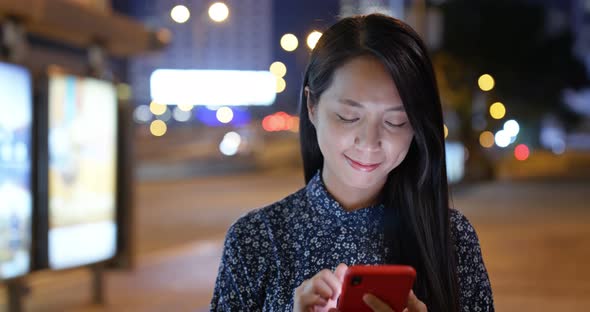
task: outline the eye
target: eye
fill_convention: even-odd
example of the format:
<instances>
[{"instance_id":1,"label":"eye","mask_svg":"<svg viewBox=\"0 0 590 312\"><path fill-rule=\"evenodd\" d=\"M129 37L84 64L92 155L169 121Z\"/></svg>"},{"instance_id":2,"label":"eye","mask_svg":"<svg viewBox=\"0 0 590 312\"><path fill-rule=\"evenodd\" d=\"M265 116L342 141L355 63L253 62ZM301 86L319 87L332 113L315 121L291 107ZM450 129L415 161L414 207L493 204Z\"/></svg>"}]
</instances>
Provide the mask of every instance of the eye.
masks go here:
<instances>
[{"instance_id":1,"label":"eye","mask_svg":"<svg viewBox=\"0 0 590 312\"><path fill-rule=\"evenodd\" d=\"M388 126L392 127L397 128L403 127L407 122L399 123L401 124L395 124L387 121L385 122Z\"/></svg>"},{"instance_id":2,"label":"eye","mask_svg":"<svg viewBox=\"0 0 590 312\"><path fill-rule=\"evenodd\" d=\"M339 119L340 120L347 123L351 123L359 120L359 118L355 118L349 119L345 118L338 114L336 114Z\"/></svg>"}]
</instances>

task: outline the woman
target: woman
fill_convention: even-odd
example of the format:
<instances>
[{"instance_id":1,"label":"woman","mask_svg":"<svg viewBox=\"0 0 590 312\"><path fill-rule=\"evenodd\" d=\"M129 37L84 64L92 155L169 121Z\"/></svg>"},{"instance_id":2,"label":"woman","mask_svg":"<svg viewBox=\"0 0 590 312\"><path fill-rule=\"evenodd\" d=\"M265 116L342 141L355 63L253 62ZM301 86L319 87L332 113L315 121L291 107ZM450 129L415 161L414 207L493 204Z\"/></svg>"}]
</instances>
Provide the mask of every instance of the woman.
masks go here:
<instances>
[{"instance_id":1,"label":"woman","mask_svg":"<svg viewBox=\"0 0 590 312\"><path fill-rule=\"evenodd\" d=\"M312 52L303 82L300 107L300 138L305 173L306 187L278 202L243 216L228 231L211 307L215 311L334 311L347 265L364 264L408 264L417 270L417 278L408 300L408 311L494 311L492 293L475 231L467 219L457 211L449 208L441 105L432 66L423 43L415 32L401 21L383 15L373 14L342 19L325 32ZM368 293L363 299L373 311L392 311L390 307Z\"/></svg>"}]
</instances>

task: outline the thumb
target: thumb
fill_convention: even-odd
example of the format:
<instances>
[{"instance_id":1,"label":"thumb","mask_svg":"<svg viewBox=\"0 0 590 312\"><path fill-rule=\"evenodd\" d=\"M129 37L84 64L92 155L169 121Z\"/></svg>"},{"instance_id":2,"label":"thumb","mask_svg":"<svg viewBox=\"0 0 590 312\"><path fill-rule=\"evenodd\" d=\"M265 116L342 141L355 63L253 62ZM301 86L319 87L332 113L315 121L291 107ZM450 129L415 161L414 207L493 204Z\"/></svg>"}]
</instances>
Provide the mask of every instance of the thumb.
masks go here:
<instances>
[{"instance_id":1,"label":"thumb","mask_svg":"<svg viewBox=\"0 0 590 312\"><path fill-rule=\"evenodd\" d=\"M408 299L408 304L407 302L408 307L412 307L418 304L419 303L419 299L416 296L413 290L411 288Z\"/></svg>"},{"instance_id":2,"label":"thumb","mask_svg":"<svg viewBox=\"0 0 590 312\"><path fill-rule=\"evenodd\" d=\"M344 276L348 268L348 267L346 264L342 263L340 264L339 264L335 270L335 274L338 279L342 282L344 281Z\"/></svg>"}]
</instances>

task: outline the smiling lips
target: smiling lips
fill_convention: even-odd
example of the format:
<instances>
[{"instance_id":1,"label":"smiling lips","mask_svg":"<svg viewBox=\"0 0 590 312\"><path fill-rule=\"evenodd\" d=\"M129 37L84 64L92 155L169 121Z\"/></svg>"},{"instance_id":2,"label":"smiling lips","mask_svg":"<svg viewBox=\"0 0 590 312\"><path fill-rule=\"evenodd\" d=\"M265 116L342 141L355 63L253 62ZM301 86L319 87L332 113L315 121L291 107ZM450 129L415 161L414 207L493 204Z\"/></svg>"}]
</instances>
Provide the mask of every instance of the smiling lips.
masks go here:
<instances>
[{"instance_id":1,"label":"smiling lips","mask_svg":"<svg viewBox=\"0 0 590 312\"><path fill-rule=\"evenodd\" d=\"M344 155L346 159L350 166L359 171L366 172L370 172L374 171L377 167L379 167L381 163L373 164L364 164L351 159L348 156Z\"/></svg>"}]
</instances>

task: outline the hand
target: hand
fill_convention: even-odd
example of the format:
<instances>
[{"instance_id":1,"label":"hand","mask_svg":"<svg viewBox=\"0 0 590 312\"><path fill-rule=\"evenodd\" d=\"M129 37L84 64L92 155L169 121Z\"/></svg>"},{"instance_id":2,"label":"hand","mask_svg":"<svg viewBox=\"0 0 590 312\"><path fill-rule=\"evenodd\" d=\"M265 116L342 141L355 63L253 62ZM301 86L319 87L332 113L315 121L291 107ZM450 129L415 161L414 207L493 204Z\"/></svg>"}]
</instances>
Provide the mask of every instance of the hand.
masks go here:
<instances>
[{"instance_id":1,"label":"hand","mask_svg":"<svg viewBox=\"0 0 590 312\"><path fill-rule=\"evenodd\" d=\"M396 312L390 307L385 303L379 299L375 295L367 294L363 297L363 301L375 312ZM417 298L411 289L408 298L407 308L402 312L427 312L428 310L426 305Z\"/></svg>"},{"instance_id":2,"label":"hand","mask_svg":"<svg viewBox=\"0 0 590 312\"><path fill-rule=\"evenodd\" d=\"M348 267L344 264L340 264L334 272L327 269L321 271L310 279L304 281L300 286L295 289L294 300L294 312L307 312L311 311L316 312L320 312L328 311L331 309L335 309L338 297L340 296L344 275Z\"/></svg>"}]
</instances>

